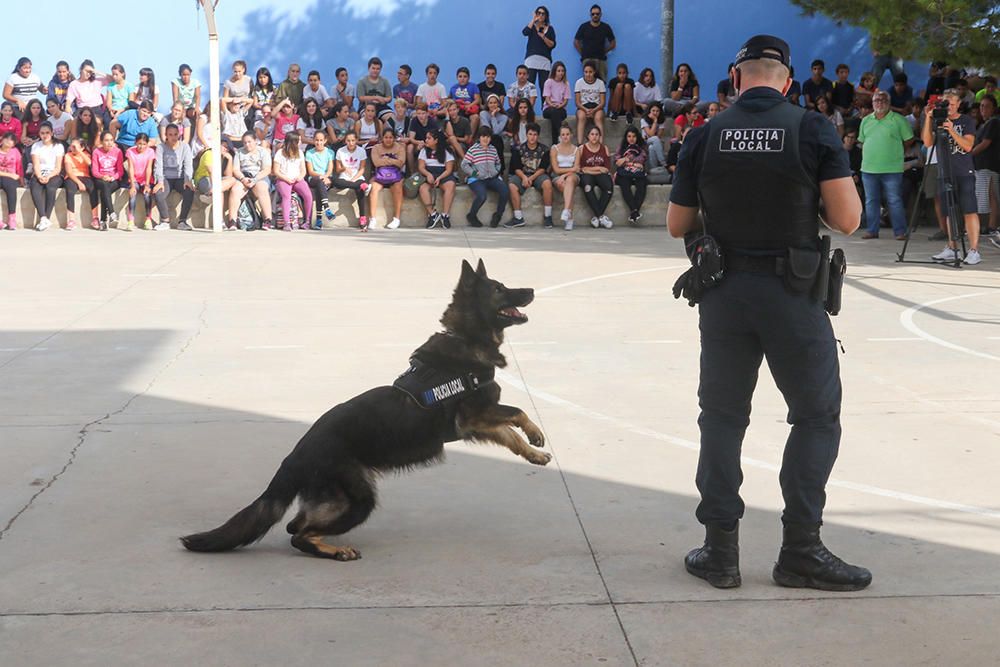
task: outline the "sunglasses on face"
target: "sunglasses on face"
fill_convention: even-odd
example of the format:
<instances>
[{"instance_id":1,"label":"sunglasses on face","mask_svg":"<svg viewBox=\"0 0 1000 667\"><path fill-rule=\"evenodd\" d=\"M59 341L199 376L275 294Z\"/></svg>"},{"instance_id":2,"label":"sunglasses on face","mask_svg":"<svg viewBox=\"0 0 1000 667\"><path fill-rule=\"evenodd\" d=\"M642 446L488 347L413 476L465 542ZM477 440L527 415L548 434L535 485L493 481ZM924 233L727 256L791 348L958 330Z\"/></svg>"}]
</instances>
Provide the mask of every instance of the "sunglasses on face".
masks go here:
<instances>
[{"instance_id":1,"label":"sunglasses on face","mask_svg":"<svg viewBox=\"0 0 1000 667\"><path fill-rule=\"evenodd\" d=\"M598 12L593 12L595 13L591 13L591 17L599 17L602 15Z\"/></svg>"}]
</instances>

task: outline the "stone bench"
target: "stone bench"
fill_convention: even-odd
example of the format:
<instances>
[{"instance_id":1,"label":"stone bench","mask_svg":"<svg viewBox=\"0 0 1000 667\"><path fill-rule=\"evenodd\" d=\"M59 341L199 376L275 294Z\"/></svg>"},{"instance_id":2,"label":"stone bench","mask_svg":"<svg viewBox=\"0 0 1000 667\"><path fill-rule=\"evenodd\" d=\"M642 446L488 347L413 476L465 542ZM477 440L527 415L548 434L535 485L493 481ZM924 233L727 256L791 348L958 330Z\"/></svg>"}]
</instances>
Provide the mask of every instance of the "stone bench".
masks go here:
<instances>
[{"instance_id":1,"label":"stone bench","mask_svg":"<svg viewBox=\"0 0 1000 667\"><path fill-rule=\"evenodd\" d=\"M359 217L353 193L346 190L330 191L331 210L335 213L334 220L323 220L324 228L357 227ZM640 226L664 226L670 185L649 185ZM522 195L522 205L527 226L541 226L543 210L541 194L532 188ZM419 198L404 199L400 226L415 228L423 227L427 217ZM473 199L473 192L465 185L458 185L451 213L453 226L467 225L465 218ZM18 225L23 228L32 228L39 222L29 191L24 188L18 190ZM211 206L202 203L196 195L188 222L195 228L211 229ZM588 227L592 214L586 202L582 188L578 187L574 199L573 215L577 227ZM617 225L627 226L628 211L617 186L606 214ZM66 192L60 188L52 218L53 226L66 227ZM380 195L380 210L376 215L381 226L392 219L392 196L386 189ZM90 215L89 204L85 195L77 194L76 208L78 224L89 230ZM114 194L114 205L120 220L124 220L128 201L127 190L120 190ZM496 206L496 195L490 192L478 217L486 225ZM560 215L563 207L562 195L556 190L553 201L553 218L556 225L561 227ZM172 193L168 200L172 224L176 224L180 205L180 195ZM141 223L145 218L144 204L139 200L135 218ZM513 215L509 204L502 220L507 220ZM158 222L158 213L154 205L152 218ZM441 202L441 193L437 190L436 202ZM280 217L280 212L276 211L275 218Z\"/></svg>"}]
</instances>

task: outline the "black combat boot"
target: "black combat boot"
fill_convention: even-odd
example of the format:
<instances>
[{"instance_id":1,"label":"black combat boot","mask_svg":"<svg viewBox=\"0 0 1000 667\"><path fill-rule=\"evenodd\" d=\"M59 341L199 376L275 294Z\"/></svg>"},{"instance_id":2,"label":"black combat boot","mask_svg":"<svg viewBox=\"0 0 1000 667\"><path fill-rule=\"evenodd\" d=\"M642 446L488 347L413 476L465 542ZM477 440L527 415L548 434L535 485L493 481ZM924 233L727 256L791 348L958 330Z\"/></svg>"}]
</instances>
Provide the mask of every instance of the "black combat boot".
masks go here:
<instances>
[{"instance_id":1,"label":"black combat boot","mask_svg":"<svg viewBox=\"0 0 1000 667\"><path fill-rule=\"evenodd\" d=\"M820 539L819 525L785 524L783 528L783 543L772 574L774 581L783 587L810 588L828 591L857 591L866 588L871 582L872 576L869 570L846 563L827 549Z\"/></svg>"},{"instance_id":2,"label":"black combat boot","mask_svg":"<svg viewBox=\"0 0 1000 667\"><path fill-rule=\"evenodd\" d=\"M706 527L706 536L704 545L689 552L685 558L685 566L688 572L697 577L704 579L716 588L733 588L741 586L741 578L739 567L738 524L728 531L709 523Z\"/></svg>"}]
</instances>

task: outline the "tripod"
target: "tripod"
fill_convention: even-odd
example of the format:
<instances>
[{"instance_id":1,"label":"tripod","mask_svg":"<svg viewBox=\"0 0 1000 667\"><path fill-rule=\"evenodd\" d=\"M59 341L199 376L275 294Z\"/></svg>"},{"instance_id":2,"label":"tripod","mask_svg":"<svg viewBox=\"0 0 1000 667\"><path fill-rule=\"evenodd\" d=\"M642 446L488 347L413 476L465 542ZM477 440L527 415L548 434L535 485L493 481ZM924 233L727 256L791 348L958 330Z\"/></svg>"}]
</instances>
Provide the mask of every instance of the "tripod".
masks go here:
<instances>
[{"instance_id":1,"label":"tripod","mask_svg":"<svg viewBox=\"0 0 1000 667\"><path fill-rule=\"evenodd\" d=\"M952 176L952 168L948 132L942 128L935 127L935 142L928 155L928 164L934 155L938 155L938 172L937 179L938 191L947 221L949 239L957 243L961 242L961 253L956 252L954 261L946 262L934 260L914 260L905 258L908 245L916 228L916 219L919 206L915 204L911 213L905 241L901 252L897 254L897 262L902 262L949 265L955 268L961 268L966 252L965 240L959 226L959 211ZM914 202L919 203L923 194L924 182L922 179Z\"/></svg>"}]
</instances>

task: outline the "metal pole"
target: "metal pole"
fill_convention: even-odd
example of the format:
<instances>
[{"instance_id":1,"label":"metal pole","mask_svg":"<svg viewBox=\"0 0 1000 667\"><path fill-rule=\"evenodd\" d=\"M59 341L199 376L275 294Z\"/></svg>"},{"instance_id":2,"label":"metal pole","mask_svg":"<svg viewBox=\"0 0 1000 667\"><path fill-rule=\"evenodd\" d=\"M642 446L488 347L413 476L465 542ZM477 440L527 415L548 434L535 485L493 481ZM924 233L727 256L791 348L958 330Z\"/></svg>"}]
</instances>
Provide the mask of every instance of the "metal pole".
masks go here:
<instances>
[{"instance_id":1,"label":"metal pole","mask_svg":"<svg viewBox=\"0 0 1000 667\"><path fill-rule=\"evenodd\" d=\"M205 13L209 36L209 79L211 120L209 143L212 153L211 176L212 185L211 224L213 233L223 231L223 217L224 211L223 194L221 190L222 176L222 159L220 131L221 125L220 101L219 42L214 13L214 4L212 0L199 0Z\"/></svg>"},{"instance_id":2,"label":"metal pole","mask_svg":"<svg viewBox=\"0 0 1000 667\"><path fill-rule=\"evenodd\" d=\"M673 76L674 29L674 0L661 0L661 72L659 78L661 91L667 96L669 84Z\"/></svg>"}]
</instances>

